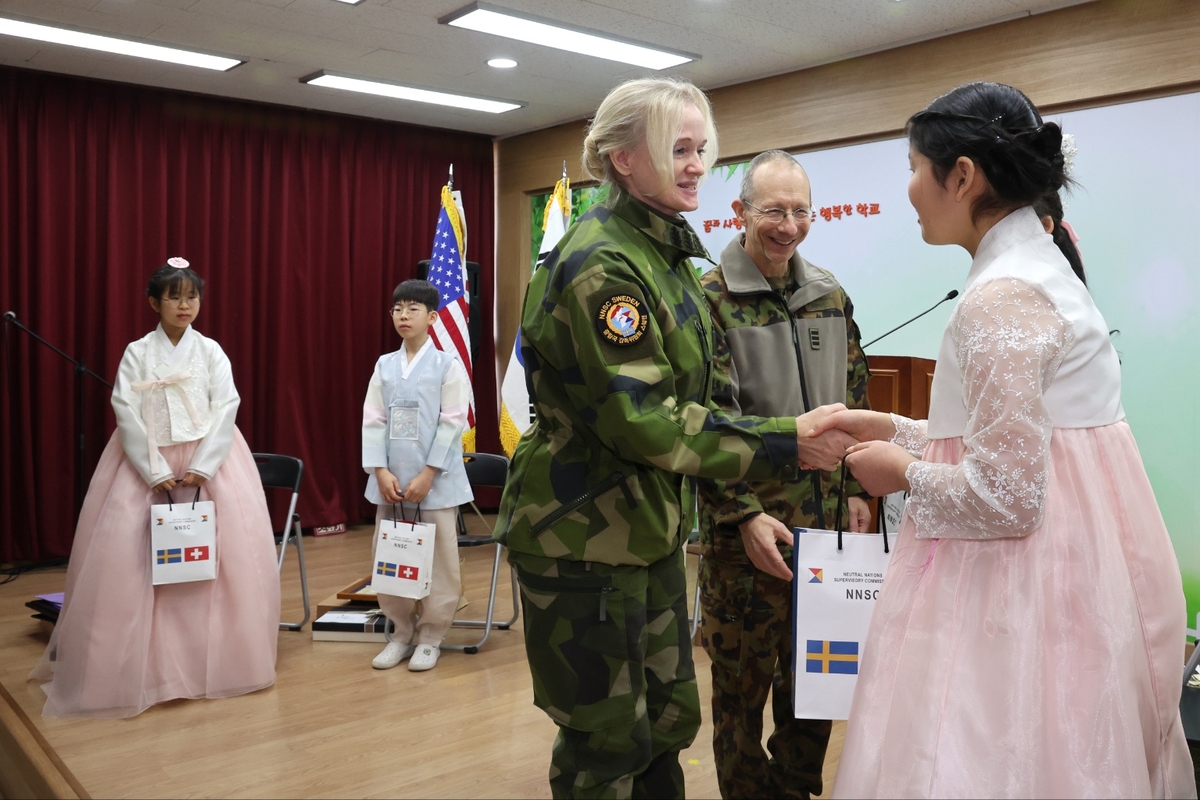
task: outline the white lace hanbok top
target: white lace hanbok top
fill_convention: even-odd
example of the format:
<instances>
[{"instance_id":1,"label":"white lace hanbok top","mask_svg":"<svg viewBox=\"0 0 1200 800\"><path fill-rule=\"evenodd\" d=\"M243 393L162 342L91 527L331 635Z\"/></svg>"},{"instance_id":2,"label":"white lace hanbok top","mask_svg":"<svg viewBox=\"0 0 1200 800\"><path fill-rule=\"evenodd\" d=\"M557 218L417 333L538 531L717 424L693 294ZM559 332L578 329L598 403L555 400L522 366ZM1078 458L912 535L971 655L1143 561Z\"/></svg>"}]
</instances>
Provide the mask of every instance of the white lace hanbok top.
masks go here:
<instances>
[{"instance_id":1,"label":"white lace hanbok top","mask_svg":"<svg viewBox=\"0 0 1200 800\"><path fill-rule=\"evenodd\" d=\"M906 471L912 489L906 511L913 516L917 538L994 538L1024 536L1039 526L1047 487L1051 433L1054 428L1090 428L1122 421L1119 362L1104 320L1083 283L1076 277L1031 207L1007 215L983 237L968 275L965 290L946 327L933 379L928 423L893 416L898 431L893 441L920 457L929 439L963 438L964 454L959 464L915 462Z\"/></svg>"},{"instance_id":2,"label":"white lace hanbok top","mask_svg":"<svg viewBox=\"0 0 1200 800\"><path fill-rule=\"evenodd\" d=\"M230 450L240 398L234 385L230 361L217 342L202 335L189 326L177 345L173 345L160 327L128 345L120 364L112 399L119 434L125 454L150 486L173 476L157 447L202 439L187 470L211 480Z\"/></svg>"}]
</instances>

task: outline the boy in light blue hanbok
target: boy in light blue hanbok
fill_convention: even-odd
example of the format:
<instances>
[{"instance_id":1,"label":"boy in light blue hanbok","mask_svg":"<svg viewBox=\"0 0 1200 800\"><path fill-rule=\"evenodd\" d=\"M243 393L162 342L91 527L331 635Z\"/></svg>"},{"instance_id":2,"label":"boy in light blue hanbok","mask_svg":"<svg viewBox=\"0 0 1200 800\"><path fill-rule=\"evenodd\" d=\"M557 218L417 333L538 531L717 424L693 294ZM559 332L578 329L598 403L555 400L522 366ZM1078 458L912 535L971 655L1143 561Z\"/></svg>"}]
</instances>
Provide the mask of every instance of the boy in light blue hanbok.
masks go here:
<instances>
[{"instance_id":1,"label":"boy in light blue hanbok","mask_svg":"<svg viewBox=\"0 0 1200 800\"><path fill-rule=\"evenodd\" d=\"M372 662L375 669L390 669L409 657L409 671L426 671L437 664L440 645L453 620L461 593L456 528L458 506L473 499L462 457L462 436L467 424L472 389L465 369L455 356L437 349L427 332L437 317L439 291L425 280L406 280L394 289L390 315L404 345L378 360L368 388L363 410L362 466L369 475L365 496L377 505L377 521L392 517L394 504L403 503L406 518L413 519L419 505L421 521L436 524L432 578L428 597L417 600L379 593L380 608L394 625L394 638Z\"/></svg>"}]
</instances>

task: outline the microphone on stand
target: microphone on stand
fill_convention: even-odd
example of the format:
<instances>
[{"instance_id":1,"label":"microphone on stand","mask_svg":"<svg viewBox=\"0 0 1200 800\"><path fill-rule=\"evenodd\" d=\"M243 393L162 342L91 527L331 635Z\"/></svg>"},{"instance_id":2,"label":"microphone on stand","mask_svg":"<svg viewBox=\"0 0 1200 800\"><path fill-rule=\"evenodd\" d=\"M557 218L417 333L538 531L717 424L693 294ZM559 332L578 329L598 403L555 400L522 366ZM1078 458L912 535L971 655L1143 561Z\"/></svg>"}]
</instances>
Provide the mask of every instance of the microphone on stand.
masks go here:
<instances>
[{"instance_id":1,"label":"microphone on stand","mask_svg":"<svg viewBox=\"0 0 1200 800\"><path fill-rule=\"evenodd\" d=\"M928 309L861 346L863 350L887 336L908 325L927 314L931 312L943 303L955 298L959 295L959 290L951 290L940 300Z\"/></svg>"},{"instance_id":2,"label":"microphone on stand","mask_svg":"<svg viewBox=\"0 0 1200 800\"><path fill-rule=\"evenodd\" d=\"M10 322L15 322L17 318L17 314L13 311L9 311L4 314L4 320L6 324Z\"/></svg>"}]
</instances>

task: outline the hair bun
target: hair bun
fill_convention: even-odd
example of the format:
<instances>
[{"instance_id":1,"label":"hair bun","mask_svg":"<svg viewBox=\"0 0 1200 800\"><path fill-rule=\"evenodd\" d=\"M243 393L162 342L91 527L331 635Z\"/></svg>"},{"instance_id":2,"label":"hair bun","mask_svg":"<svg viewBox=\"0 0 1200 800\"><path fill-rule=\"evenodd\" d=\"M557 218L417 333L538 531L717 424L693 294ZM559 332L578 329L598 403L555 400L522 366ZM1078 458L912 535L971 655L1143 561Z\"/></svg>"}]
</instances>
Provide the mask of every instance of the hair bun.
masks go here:
<instances>
[{"instance_id":1,"label":"hair bun","mask_svg":"<svg viewBox=\"0 0 1200 800\"><path fill-rule=\"evenodd\" d=\"M1047 160L1051 169L1050 186L1054 191L1058 191L1067 181L1065 158L1063 152L1063 135L1060 127L1056 123L1047 122L1042 125L1034 146Z\"/></svg>"},{"instance_id":2,"label":"hair bun","mask_svg":"<svg viewBox=\"0 0 1200 800\"><path fill-rule=\"evenodd\" d=\"M1058 155L1061 159L1062 143L1063 138L1061 129L1056 123L1046 122L1042 126L1035 140L1036 146L1048 158Z\"/></svg>"}]
</instances>

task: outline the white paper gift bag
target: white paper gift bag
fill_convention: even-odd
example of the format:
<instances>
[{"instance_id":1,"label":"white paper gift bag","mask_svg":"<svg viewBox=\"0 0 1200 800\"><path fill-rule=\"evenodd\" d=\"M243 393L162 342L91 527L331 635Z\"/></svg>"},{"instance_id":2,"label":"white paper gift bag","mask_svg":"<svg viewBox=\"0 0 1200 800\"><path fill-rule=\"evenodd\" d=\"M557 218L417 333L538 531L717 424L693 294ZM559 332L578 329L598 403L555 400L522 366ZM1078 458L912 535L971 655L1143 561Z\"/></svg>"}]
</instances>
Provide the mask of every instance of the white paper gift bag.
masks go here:
<instances>
[{"instance_id":1,"label":"white paper gift bag","mask_svg":"<svg viewBox=\"0 0 1200 800\"><path fill-rule=\"evenodd\" d=\"M796 528L794 532L794 714L796 718L844 720L848 717L871 617L890 555L887 549L888 534L852 533Z\"/></svg>"},{"instance_id":2,"label":"white paper gift bag","mask_svg":"<svg viewBox=\"0 0 1200 800\"><path fill-rule=\"evenodd\" d=\"M217 565L215 504L211 501L199 501L200 493L198 489L192 502L173 502L169 494L167 504L150 505L152 574L152 584L157 585L216 579Z\"/></svg>"},{"instance_id":3,"label":"white paper gift bag","mask_svg":"<svg viewBox=\"0 0 1200 800\"><path fill-rule=\"evenodd\" d=\"M385 594L414 599L421 599L429 595L433 566L435 525L420 522L419 506L414 521L404 520L393 505L392 519L381 519L377 522L375 556L371 584L377 594Z\"/></svg>"}]
</instances>

